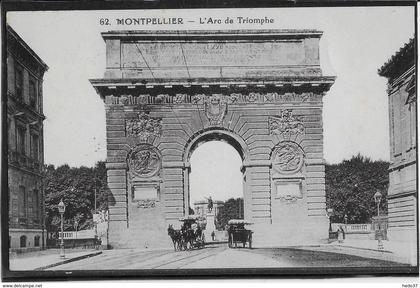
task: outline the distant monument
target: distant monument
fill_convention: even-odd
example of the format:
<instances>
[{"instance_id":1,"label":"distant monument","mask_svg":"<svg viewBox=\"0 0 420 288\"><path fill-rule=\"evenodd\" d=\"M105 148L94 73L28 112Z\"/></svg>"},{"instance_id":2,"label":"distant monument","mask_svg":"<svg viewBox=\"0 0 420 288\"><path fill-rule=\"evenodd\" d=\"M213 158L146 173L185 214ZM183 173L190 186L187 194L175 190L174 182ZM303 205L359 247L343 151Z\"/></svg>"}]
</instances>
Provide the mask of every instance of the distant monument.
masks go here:
<instances>
[{"instance_id":1,"label":"distant monument","mask_svg":"<svg viewBox=\"0 0 420 288\"><path fill-rule=\"evenodd\" d=\"M210 195L208 199L207 197L208 201L208 205L207 208L208 206L208 211L211 212L212 212L213 206L213 202L211 197Z\"/></svg>"},{"instance_id":2,"label":"distant monument","mask_svg":"<svg viewBox=\"0 0 420 288\"><path fill-rule=\"evenodd\" d=\"M206 200L198 201L194 203L194 209L195 215L203 216L206 220L206 228L204 231L206 242L212 241L212 232L214 232L216 236L216 242L218 237L218 235L215 224L215 220L218 214L220 208L225 203L222 201L212 200L211 196Z\"/></svg>"},{"instance_id":3,"label":"distant monument","mask_svg":"<svg viewBox=\"0 0 420 288\"><path fill-rule=\"evenodd\" d=\"M202 200L194 202L193 206L194 214L197 215L205 217L208 215L212 214L216 217L219 211L219 209L224 203L223 201L215 200L214 201L211 197L207 198L206 197L204 198L208 200Z\"/></svg>"}]
</instances>

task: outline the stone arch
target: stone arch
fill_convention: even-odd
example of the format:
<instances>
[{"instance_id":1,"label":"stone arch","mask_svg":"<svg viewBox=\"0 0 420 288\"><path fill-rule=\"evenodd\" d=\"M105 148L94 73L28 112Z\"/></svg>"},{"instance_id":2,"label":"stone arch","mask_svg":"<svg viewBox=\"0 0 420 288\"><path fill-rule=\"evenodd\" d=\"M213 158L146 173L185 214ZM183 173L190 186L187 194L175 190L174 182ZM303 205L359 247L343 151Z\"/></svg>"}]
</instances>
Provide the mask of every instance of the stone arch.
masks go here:
<instances>
[{"instance_id":1,"label":"stone arch","mask_svg":"<svg viewBox=\"0 0 420 288\"><path fill-rule=\"evenodd\" d=\"M234 132L227 129L222 128L218 127L219 128L209 128L201 130L195 133L187 142L184 149L183 158L184 163L188 166L191 155L195 149L203 143L215 140L220 140L228 143L234 147L238 152L243 162L249 159L249 151L248 146L245 142L239 135Z\"/></svg>"},{"instance_id":2,"label":"stone arch","mask_svg":"<svg viewBox=\"0 0 420 288\"><path fill-rule=\"evenodd\" d=\"M323 76L319 61L319 42L322 32L311 30L294 31L284 30L266 30L263 36L257 29L221 33L193 31L181 36L173 31L146 33L139 31L101 33L107 45L107 61L116 65L106 70L104 79L92 79L91 82L105 103L107 135L107 182L114 201L109 210L109 244L115 247L134 248L142 244L163 247L171 245L165 231L168 223L175 223L188 212L190 155L202 143L217 139L230 143L239 153L243 161L244 191L244 217L253 221L254 245L268 245L313 243L328 237L328 222L325 217L325 170L323 156L322 98L334 82L335 77ZM149 143L161 151L161 173L143 173L135 179L137 189L133 195L127 173L127 148L139 142ZM305 152L305 164L299 172L289 168L289 173L274 173L271 160L273 145L286 140L294 140ZM140 62L134 70L135 54L128 53L124 58L121 51L135 51L151 42L156 43L153 49L146 49L146 58L158 54L163 55L149 67L154 72L153 80ZM170 53L173 41L182 41L189 52L189 71L178 65L178 56ZM294 193L296 184L300 185L303 193ZM284 49L291 52L285 56Z\"/></svg>"},{"instance_id":3,"label":"stone arch","mask_svg":"<svg viewBox=\"0 0 420 288\"><path fill-rule=\"evenodd\" d=\"M195 133L187 142L184 149L183 157L184 169L183 177L183 181L184 207L184 211L189 211L190 183L190 175L191 169L190 162L190 158L195 149L202 144L211 141L218 140L223 141L231 145L239 154L242 160L242 163L246 163L250 157L248 145L246 143L239 135L232 131L219 127L212 128L203 129ZM242 165L241 170L244 175L244 186L243 191L244 199L246 198L247 190L244 165L243 167Z\"/></svg>"}]
</instances>

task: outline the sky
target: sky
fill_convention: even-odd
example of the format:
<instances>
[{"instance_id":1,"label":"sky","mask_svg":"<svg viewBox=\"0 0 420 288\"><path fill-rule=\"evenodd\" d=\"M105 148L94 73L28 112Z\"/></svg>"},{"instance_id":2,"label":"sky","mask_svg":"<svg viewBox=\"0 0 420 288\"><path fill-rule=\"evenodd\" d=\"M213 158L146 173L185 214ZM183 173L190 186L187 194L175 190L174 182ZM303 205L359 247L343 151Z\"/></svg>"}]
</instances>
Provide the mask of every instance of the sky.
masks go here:
<instances>
[{"instance_id":1,"label":"sky","mask_svg":"<svg viewBox=\"0 0 420 288\"><path fill-rule=\"evenodd\" d=\"M95 162L106 158L105 117L104 104L87 79L102 78L105 70L105 44L99 32L111 30L157 30L192 29L196 30L261 29L316 29L324 32L320 42L320 58L323 75L337 77L336 81L324 99L324 155L327 163L337 163L359 152L374 159L389 160L388 102L386 90L386 79L377 75L377 70L414 35L414 7L335 7L331 8L293 8L177 10L61 11L13 12L7 13L7 21L26 42L50 67L44 78L44 113L47 117L44 122L45 163L59 165L66 163L72 166L92 166ZM242 196L242 175L238 172L241 163L237 152L226 143L210 142L199 146L192 156L191 198L197 200L210 195L215 199L225 200L230 197ZM182 25L166 26L117 26L114 19L124 17L183 17L196 23L186 22ZM263 25L249 24L237 25L214 24L202 25L197 24L200 16L220 18L229 17L234 18L239 16L257 18L266 16L274 19L274 23ZM232 175L235 180L228 181L223 185L214 185L214 179L222 179L217 173L222 170L224 175ZM110 19L110 26L100 25L100 19ZM215 164L216 155L223 155Z\"/></svg>"}]
</instances>

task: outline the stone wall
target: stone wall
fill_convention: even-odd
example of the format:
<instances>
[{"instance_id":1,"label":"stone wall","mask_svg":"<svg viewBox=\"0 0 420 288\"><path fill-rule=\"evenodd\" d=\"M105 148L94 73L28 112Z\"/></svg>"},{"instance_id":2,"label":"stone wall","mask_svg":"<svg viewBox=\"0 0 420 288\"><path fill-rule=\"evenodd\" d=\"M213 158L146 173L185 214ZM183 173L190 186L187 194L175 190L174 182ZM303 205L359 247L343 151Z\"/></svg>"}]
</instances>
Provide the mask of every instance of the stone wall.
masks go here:
<instances>
[{"instance_id":1,"label":"stone wall","mask_svg":"<svg viewBox=\"0 0 420 288\"><path fill-rule=\"evenodd\" d=\"M157 245L160 239L165 239L167 223L174 222L186 213L187 193L184 189L189 171L189 156L196 141L206 141L223 138L242 150L240 154L243 158L244 174L246 178L244 195L245 201L245 217L257 223L267 224L267 229L273 230L271 225L279 228L278 237L285 241L288 235L313 233L311 226L324 227L327 223L325 215L325 193L322 130L322 95L310 94L311 99L302 101L302 95L296 95L295 100L268 104L263 102L245 103L228 103L225 116L216 125L207 117L204 103L178 105L172 109L161 105L153 105L149 114L142 114L146 111L132 105L116 104L115 96L107 96L107 102L108 182L116 203L110 208L110 222L119 222L118 231L114 236L132 242L131 247L141 243L146 246ZM133 199L133 182L140 179L130 176L127 160L132 149L138 145L146 147L156 147L161 155L161 167L155 178L148 178L146 182L157 183L158 198L153 207L144 207ZM161 120L161 135L132 143L133 139L127 135L127 123L143 118L145 122ZM293 158L297 152L301 158L296 164L291 164L294 171L281 167L277 169L273 161L287 161L283 159L274 159L273 151L286 149L277 153L289 153ZM276 193L277 184L297 183L299 195L292 195ZM121 233L121 229L130 231L128 237ZM110 242L114 243L120 240L113 241L114 233L110 233ZM255 237L256 241L263 240L257 232ZM144 235L155 235L148 241ZM298 124L299 128L294 131L291 127ZM295 231L297 226L302 231ZM326 234L327 228L321 234ZM168 241L162 241L162 245Z\"/></svg>"}]
</instances>

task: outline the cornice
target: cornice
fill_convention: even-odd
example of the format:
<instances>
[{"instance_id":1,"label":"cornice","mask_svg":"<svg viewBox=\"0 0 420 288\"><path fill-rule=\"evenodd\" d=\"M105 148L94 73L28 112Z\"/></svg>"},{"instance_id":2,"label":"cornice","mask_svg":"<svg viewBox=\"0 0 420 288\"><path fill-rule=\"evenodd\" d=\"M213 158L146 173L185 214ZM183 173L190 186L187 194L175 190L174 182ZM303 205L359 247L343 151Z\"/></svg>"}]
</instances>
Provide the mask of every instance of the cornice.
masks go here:
<instances>
[{"instance_id":1,"label":"cornice","mask_svg":"<svg viewBox=\"0 0 420 288\"><path fill-rule=\"evenodd\" d=\"M47 65L26 43L14 30L11 26L7 25L8 40L11 41L15 40L17 44L21 46L33 59L37 61L38 65L42 68L44 72L48 70L49 68ZM12 43L7 43L8 50L13 54L15 55L15 51L10 49Z\"/></svg>"},{"instance_id":2,"label":"cornice","mask_svg":"<svg viewBox=\"0 0 420 288\"><path fill-rule=\"evenodd\" d=\"M297 91L304 92L304 91L318 93L323 93L328 91L335 81L336 77L332 76L306 76L304 77L292 77L253 79L240 78L236 79L221 78L207 79L132 79L125 78L111 79L91 79L90 81L99 95L103 98L107 95L114 95L129 92L129 94L175 94L181 89L184 93L194 94L199 92L204 94L209 93L217 93L217 91L223 91L227 94L236 90L241 90L258 89L258 92L282 91L293 92Z\"/></svg>"},{"instance_id":3,"label":"cornice","mask_svg":"<svg viewBox=\"0 0 420 288\"><path fill-rule=\"evenodd\" d=\"M33 117L31 118L37 118L42 120L42 121L46 119L45 115L35 110L27 104L20 101L17 101L15 95L9 91L7 92L8 100L8 110L13 111L19 110L22 109L26 115L29 115Z\"/></svg>"},{"instance_id":4,"label":"cornice","mask_svg":"<svg viewBox=\"0 0 420 288\"><path fill-rule=\"evenodd\" d=\"M399 77L403 73L410 67L414 65L415 59L415 53L414 55L415 47L414 38L410 38L408 43L407 43L397 52L378 70L378 75L388 78L390 82L394 79Z\"/></svg>"}]
</instances>

